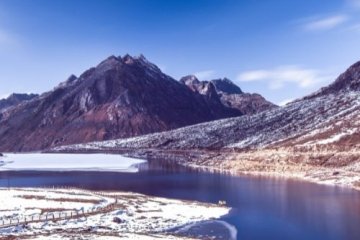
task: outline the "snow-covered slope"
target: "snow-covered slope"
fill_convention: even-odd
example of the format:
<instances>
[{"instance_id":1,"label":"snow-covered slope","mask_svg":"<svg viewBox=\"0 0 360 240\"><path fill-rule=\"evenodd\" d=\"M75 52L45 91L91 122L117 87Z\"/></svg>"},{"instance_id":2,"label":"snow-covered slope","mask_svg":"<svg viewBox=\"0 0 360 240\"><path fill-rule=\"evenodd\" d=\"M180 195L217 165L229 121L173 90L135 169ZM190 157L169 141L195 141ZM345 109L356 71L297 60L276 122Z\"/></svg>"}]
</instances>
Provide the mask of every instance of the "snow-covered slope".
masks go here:
<instances>
[{"instance_id":1,"label":"snow-covered slope","mask_svg":"<svg viewBox=\"0 0 360 240\"><path fill-rule=\"evenodd\" d=\"M360 146L360 89L356 87L360 80L360 62L352 66L331 85L314 94L289 104L283 107L267 111L250 116L244 116L205 123L182 128L176 130L126 139L91 143L83 145L77 145L65 148L75 149L132 148L184 149L204 148L209 149L232 148L245 149L254 148L292 146L311 147L317 146L356 147Z\"/></svg>"}]
</instances>

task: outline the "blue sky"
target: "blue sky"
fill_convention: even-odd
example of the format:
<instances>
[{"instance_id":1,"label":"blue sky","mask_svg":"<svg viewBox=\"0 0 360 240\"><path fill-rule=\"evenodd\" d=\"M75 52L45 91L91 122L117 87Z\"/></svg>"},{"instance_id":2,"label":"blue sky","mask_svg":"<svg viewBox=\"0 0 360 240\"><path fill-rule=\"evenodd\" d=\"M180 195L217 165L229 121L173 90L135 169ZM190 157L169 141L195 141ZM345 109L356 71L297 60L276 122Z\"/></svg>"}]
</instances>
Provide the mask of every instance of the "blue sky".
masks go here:
<instances>
[{"instance_id":1,"label":"blue sky","mask_svg":"<svg viewBox=\"0 0 360 240\"><path fill-rule=\"evenodd\" d=\"M73 73L77 75L111 55L123 55L127 53L134 55L144 54L148 59L156 64L166 73L177 79L188 74L195 74L202 79L228 77L238 84L246 92L257 92L278 104L310 93L327 84L348 67L360 59L360 0L227 0L172 0L120 0L116 1L106 0L75 0L0 0L0 98L14 92L34 92L39 93L49 90Z\"/></svg>"}]
</instances>

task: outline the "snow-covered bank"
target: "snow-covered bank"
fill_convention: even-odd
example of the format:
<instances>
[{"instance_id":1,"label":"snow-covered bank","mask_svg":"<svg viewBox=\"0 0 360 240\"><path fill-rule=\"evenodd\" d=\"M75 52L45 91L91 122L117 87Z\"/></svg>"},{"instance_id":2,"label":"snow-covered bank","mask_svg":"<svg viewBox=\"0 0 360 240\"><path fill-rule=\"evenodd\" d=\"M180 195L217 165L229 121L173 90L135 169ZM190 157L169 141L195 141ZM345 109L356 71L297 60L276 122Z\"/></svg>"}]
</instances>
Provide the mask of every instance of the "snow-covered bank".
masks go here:
<instances>
[{"instance_id":1,"label":"snow-covered bank","mask_svg":"<svg viewBox=\"0 0 360 240\"><path fill-rule=\"evenodd\" d=\"M37 214L49 215L62 213L82 209L87 213L87 210L104 206L115 203L115 208L111 210L91 215L75 217L60 221L44 220L40 222L30 222L16 226L3 228L0 226L0 237L15 236L20 237L39 236L43 236L55 234L61 238L73 234L78 239L83 239L82 237L90 234L95 235L120 237L129 234L155 234L157 238L170 239L176 239L165 235L164 231L177 226L181 226L211 219L215 219L227 214L230 209L226 207L196 202L175 200L148 196L134 193L114 192L104 192L100 193L77 189L41 189L37 188L31 189L22 188L10 189L0 188L0 225L3 221L7 222L10 218L14 219L27 217L28 219ZM149 237L145 239L154 239Z\"/></svg>"},{"instance_id":2,"label":"snow-covered bank","mask_svg":"<svg viewBox=\"0 0 360 240\"><path fill-rule=\"evenodd\" d=\"M105 154L54 154L32 153L27 154L6 154L0 163L0 171L15 170L53 171L105 171L128 172L135 172L138 170L136 166L138 164L145 163L146 161L138 159L130 158L119 155Z\"/></svg>"},{"instance_id":3,"label":"snow-covered bank","mask_svg":"<svg viewBox=\"0 0 360 240\"><path fill-rule=\"evenodd\" d=\"M121 239L142 240L157 240L161 239L172 240L190 240L194 238L190 238L178 236L174 236L166 234L150 234L126 233L119 233L121 234L115 236L113 235L105 234L105 235L90 233L80 233L82 234L74 233L67 233L65 237L63 234L56 234L48 236L44 235L33 236L28 238L23 238L21 239L42 240L75 240L73 239L80 240L117 240Z\"/></svg>"}]
</instances>

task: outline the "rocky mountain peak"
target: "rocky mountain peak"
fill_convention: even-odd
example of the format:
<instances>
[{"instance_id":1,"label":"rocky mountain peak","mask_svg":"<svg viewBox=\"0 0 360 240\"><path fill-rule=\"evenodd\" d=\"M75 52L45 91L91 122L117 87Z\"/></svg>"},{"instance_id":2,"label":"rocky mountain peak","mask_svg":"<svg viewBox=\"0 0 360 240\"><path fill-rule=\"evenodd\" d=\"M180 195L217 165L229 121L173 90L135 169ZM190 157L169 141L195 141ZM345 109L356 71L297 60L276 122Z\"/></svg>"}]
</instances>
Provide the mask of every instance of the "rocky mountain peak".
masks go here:
<instances>
[{"instance_id":1,"label":"rocky mountain peak","mask_svg":"<svg viewBox=\"0 0 360 240\"><path fill-rule=\"evenodd\" d=\"M123 62L126 64L130 64L134 63L134 59L135 61L134 57L133 57L130 55L129 54L125 54L122 58Z\"/></svg>"},{"instance_id":2,"label":"rocky mountain peak","mask_svg":"<svg viewBox=\"0 0 360 240\"><path fill-rule=\"evenodd\" d=\"M337 78L334 83L328 87L334 90L343 90L341 89L348 90L353 90L357 91L360 90L360 61L359 61L346 70L346 71Z\"/></svg>"},{"instance_id":3,"label":"rocky mountain peak","mask_svg":"<svg viewBox=\"0 0 360 240\"><path fill-rule=\"evenodd\" d=\"M351 66L343 73L331 84L326 87L322 88L318 91L304 98L305 99L309 99L324 95L333 94L346 91L360 91L360 61Z\"/></svg>"},{"instance_id":4,"label":"rocky mountain peak","mask_svg":"<svg viewBox=\"0 0 360 240\"><path fill-rule=\"evenodd\" d=\"M232 81L227 78L221 78L223 79L219 79L211 80L211 81L214 85L217 91L217 92L229 94L242 94L243 92L240 87L239 87L232 82Z\"/></svg>"},{"instance_id":5,"label":"rocky mountain peak","mask_svg":"<svg viewBox=\"0 0 360 240\"><path fill-rule=\"evenodd\" d=\"M162 72L155 64L151 62L142 54L141 54L138 56L132 56L128 54L127 54L122 57L122 62L130 66L138 66L149 72L151 75L151 72L156 73L162 73ZM119 58L121 58L120 56Z\"/></svg>"},{"instance_id":6,"label":"rocky mountain peak","mask_svg":"<svg viewBox=\"0 0 360 240\"><path fill-rule=\"evenodd\" d=\"M148 62L148 61L144 55L142 54L140 54L137 58L142 61L147 62Z\"/></svg>"},{"instance_id":7,"label":"rocky mountain peak","mask_svg":"<svg viewBox=\"0 0 360 240\"><path fill-rule=\"evenodd\" d=\"M114 68L118 65L122 63L122 61L121 57L117 57L113 55L111 55L106 59L101 62L101 63L96 66L96 69L102 71L106 71L110 69Z\"/></svg>"},{"instance_id":8,"label":"rocky mountain peak","mask_svg":"<svg viewBox=\"0 0 360 240\"><path fill-rule=\"evenodd\" d=\"M13 93L6 99L9 100L29 100L39 95L36 94L30 93L29 94L23 93Z\"/></svg>"},{"instance_id":9,"label":"rocky mountain peak","mask_svg":"<svg viewBox=\"0 0 360 240\"><path fill-rule=\"evenodd\" d=\"M75 81L77 78L74 74L72 74L67 78L66 82L69 83L71 83Z\"/></svg>"},{"instance_id":10,"label":"rocky mountain peak","mask_svg":"<svg viewBox=\"0 0 360 240\"><path fill-rule=\"evenodd\" d=\"M200 82L196 76L194 75L189 75L182 77L180 80L180 82L188 86L194 85L195 84L199 84Z\"/></svg>"},{"instance_id":11,"label":"rocky mountain peak","mask_svg":"<svg viewBox=\"0 0 360 240\"><path fill-rule=\"evenodd\" d=\"M10 107L16 106L22 102L30 100L38 96L37 94L25 94L13 93L8 97L4 99L0 99L0 112Z\"/></svg>"},{"instance_id":12,"label":"rocky mountain peak","mask_svg":"<svg viewBox=\"0 0 360 240\"><path fill-rule=\"evenodd\" d=\"M227 78L223 78L206 81L200 81L193 75L189 75L180 79L180 82L185 85L191 90L202 95L209 101L218 102L225 106L229 108L235 109L239 111L243 114L249 115L277 107L277 106L268 101L259 94L253 94L245 93L235 84Z\"/></svg>"}]
</instances>

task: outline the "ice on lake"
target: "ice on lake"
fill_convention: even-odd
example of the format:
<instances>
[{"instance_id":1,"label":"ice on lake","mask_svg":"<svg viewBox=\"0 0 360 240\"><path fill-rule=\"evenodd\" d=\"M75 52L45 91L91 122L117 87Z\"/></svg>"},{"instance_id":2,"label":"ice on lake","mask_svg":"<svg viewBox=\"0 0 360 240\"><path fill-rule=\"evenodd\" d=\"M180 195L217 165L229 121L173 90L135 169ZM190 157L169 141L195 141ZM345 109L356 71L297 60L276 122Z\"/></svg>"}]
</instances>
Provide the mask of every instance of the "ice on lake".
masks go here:
<instances>
[{"instance_id":1,"label":"ice on lake","mask_svg":"<svg viewBox=\"0 0 360 240\"><path fill-rule=\"evenodd\" d=\"M136 159L112 154L59 154L37 153L28 153L26 154L5 154L5 156L0 159L0 171L77 171L103 171L126 172L137 172L138 170L137 165L146 162L145 160Z\"/></svg>"}]
</instances>

